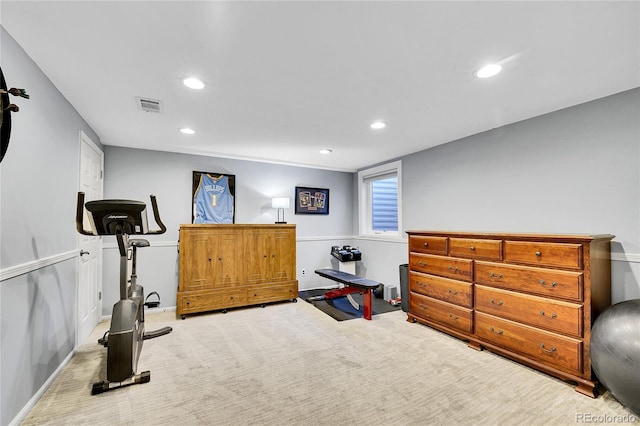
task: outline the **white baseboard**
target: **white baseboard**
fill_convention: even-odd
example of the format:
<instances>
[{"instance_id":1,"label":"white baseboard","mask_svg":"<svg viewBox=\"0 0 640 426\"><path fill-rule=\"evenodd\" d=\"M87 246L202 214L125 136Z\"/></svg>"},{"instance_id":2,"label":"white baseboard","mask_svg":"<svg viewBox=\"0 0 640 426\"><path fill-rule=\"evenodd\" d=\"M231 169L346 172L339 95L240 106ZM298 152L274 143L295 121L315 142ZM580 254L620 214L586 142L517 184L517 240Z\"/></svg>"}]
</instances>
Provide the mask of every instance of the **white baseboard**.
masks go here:
<instances>
[{"instance_id":1,"label":"white baseboard","mask_svg":"<svg viewBox=\"0 0 640 426\"><path fill-rule=\"evenodd\" d=\"M620 261L634 263L640 263L640 253L619 253L613 252L615 253L611 253L611 260L614 261Z\"/></svg>"}]
</instances>

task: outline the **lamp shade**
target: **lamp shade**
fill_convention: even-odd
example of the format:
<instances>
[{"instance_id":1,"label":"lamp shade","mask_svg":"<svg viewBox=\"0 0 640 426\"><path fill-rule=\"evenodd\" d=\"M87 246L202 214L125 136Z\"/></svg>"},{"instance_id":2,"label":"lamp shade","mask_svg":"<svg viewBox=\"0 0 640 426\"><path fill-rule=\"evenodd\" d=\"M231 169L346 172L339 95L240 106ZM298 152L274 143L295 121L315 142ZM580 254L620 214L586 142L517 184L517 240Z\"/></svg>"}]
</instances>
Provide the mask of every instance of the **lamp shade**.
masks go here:
<instances>
[{"instance_id":1,"label":"lamp shade","mask_svg":"<svg viewBox=\"0 0 640 426\"><path fill-rule=\"evenodd\" d=\"M277 198L272 198L272 208L289 208L290 204L290 199L287 197L275 197Z\"/></svg>"}]
</instances>

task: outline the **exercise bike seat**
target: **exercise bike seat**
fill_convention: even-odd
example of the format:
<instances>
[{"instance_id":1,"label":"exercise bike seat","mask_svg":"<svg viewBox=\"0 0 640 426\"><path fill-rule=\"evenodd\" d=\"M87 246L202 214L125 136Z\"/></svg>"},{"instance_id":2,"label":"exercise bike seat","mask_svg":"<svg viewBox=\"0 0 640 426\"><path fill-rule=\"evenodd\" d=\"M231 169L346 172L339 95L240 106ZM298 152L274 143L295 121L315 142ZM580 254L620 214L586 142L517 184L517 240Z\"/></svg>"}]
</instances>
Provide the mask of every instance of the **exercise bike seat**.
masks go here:
<instances>
[{"instance_id":1,"label":"exercise bike seat","mask_svg":"<svg viewBox=\"0 0 640 426\"><path fill-rule=\"evenodd\" d=\"M129 243L131 246L140 247L149 247L150 245L149 241L144 239L129 239Z\"/></svg>"}]
</instances>

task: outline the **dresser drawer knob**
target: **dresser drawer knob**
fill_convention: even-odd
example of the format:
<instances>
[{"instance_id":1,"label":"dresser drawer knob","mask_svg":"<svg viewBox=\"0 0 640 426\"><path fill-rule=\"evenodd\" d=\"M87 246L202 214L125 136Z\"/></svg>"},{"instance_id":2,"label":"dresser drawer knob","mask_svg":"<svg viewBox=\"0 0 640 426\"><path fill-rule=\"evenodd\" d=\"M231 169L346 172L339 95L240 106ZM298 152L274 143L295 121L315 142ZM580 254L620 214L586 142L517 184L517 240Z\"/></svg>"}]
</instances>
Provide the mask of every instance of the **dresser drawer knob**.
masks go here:
<instances>
[{"instance_id":1,"label":"dresser drawer knob","mask_svg":"<svg viewBox=\"0 0 640 426\"><path fill-rule=\"evenodd\" d=\"M550 315L551 316L546 315L544 311L540 311L540 315L544 317L549 319L553 319L557 318L557 314L554 313Z\"/></svg>"},{"instance_id":2,"label":"dresser drawer knob","mask_svg":"<svg viewBox=\"0 0 640 426\"><path fill-rule=\"evenodd\" d=\"M496 305L500 306L503 305L503 301L494 301L496 300L492 298L490 301L490 303ZM541 313L543 313L542 311Z\"/></svg>"},{"instance_id":3,"label":"dresser drawer knob","mask_svg":"<svg viewBox=\"0 0 640 426\"><path fill-rule=\"evenodd\" d=\"M536 251L535 254L538 258L539 257L541 256L541 252L540 251Z\"/></svg>"},{"instance_id":4,"label":"dresser drawer knob","mask_svg":"<svg viewBox=\"0 0 640 426\"><path fill-rule=\"evenodd\" d=\"M423 246L426 247L428 247L429 243L428 245L428 242L424 242Z\"/></svg>"},{"instance_id":5,"label":"dresser drawer knob","mask_svg":"<svg viewBox=\"0 0 640 426\"><path fill-rule=\"evenodd\" d=\"M448 265L448 269L451 270L457 271L459 269L458 267L454 267L450 265L449 267Z\"/></svg>"},{"instance_id":6,"label":"dresser drawer knob","mask_svg":"<svg viewBox=\"0 0 640 426\"><path fill-rule=\"evenodd\" d=\"M500 330L496 331L492 325L490 328L490 331L495 334L501 335L503 334L503 330Z\"/></svg>"},{"instance_id":7,"label":"dresser drawer knob","mask_svg":"<svg viewBox=\"0 0 640 426\"><path fill-rule=\"evenodd\" d=\"M473 251L475 251L475 247L474 246L470 246L470 250Z\"/></svg>"},{"instance_id":8,"label":"dresser drawer knob","mask_svg":"<svg viewBox=\"0 0 640 426\"><path fill-rule=\"evenodd\" d=\"M449 318L450 318L456 321L460 318L458 316L454 316L454 315L450 313L448 314Z\"/></svg>"},{"instance_id":9,"label":"dresser drawer knob","mask_svg":"<svg viewBox=\"0 0 640 426\"><path fill-rule=\"evenodd\" d=\"M544 281L546 280L540 280L539 282L542 286L546 286L548 284ZM557 281L556 283L555 281L551 283L551 287L556 287L557 285Z\"/></svg>"},{"instance_id":10,"label":"dresser drawer knob","mask_svg":"<svg viewBox=\"0 0 640 426\"><path fill-rule=\"evenodd\" d=\"M456 295L458 294L458 291L456 290L452 290L450 287L448 290L448 293Z\"/></svg>"},{"instance_id":11,"label":"dresser drawer knob","mask_svg":"<svg viewBox=\"0 0 640 426\"><path fill-rule=\"evenodd\" d=\"M418 261L418 265L421 266L427 266L427 263L426 262Z\"/></svg>"},{"instance_id":12,"label":"dresser drawer knob","mask_svg":"<svg viewBox=\"0 0 640 426\"><path fill-rule=\"evenodd\" d=\"M419 307L424 310L428 309L427 308L427 306L423 304L419 304Z\"/></svg>"},{"instance_id":13,"label":"dresser drawer knob","mask_svg":"<svg viewBox=\"0 0 640 426\"><path fill-rule=\"evenodd\" d=\"M418 282L418 286L424 288L428 286L428 283L424 282Z\"/></svg>"},{"instance_id":14,"label":"dresser drawer knob","mask_svg":"<svg viewBox=\"0 0 640 426\"><path fill-rule=\"evenodd\" d=\"M503 277L503 274L499 273L501 274L496 274L492 272L489 273L490 277L495 278L499 278L499 279Z\"/></svg>"},{"instance_id":15,"label":"dresser drawer knob","mask_svg":"<svg viewBox=\"0 0 640 426\"><path fill-rule=\"evenodd\" d=\"M541 349L548 353L552 353L558 350L557 349L555 346L550 347L552 348L550 349L546 349L544 343L540 343L540 345L539 345Z\"/></svg>"}]
</instances>

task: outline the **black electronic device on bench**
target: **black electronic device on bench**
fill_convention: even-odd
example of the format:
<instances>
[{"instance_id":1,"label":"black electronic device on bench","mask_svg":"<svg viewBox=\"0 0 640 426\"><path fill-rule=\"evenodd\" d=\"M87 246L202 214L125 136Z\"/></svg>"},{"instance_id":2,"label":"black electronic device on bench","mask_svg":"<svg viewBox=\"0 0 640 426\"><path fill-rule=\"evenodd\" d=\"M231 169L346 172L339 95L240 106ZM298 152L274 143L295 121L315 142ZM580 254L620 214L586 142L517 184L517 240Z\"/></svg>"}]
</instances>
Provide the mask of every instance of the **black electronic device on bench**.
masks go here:
<instances>
[{"instance_id":1,"label":"black electronic device on bench","mask_svg":"<svg viewBox=\"0 0 640 426\"><path fill-rule=\"evenodd\" d=\"M92 394L98 394L119 387L139 383L147 383L150 379L150 371L136 373L138 360L144 340L170 333L172 329L168 327L144 333L144 291L142 286L137 283L136 264L136 248L149 246L149 241L142 239L129 239L129 235L162 234L167 230L160 218L155 195L150 196L155 221L161 229L149 230L147 221L146 204L140 201L124 200L100 200L84 203L85 194L79 191L77 200L76 227L78 232L85 235L115 235L120 253L120 300L114 304L108 337L98 340L107 347L107 381L93 383ZM84 214L86 208L91 230L84 229ZM128 274L128 263L130 259L132 263L130 278Z\"/></svg>"}]
</instances>

